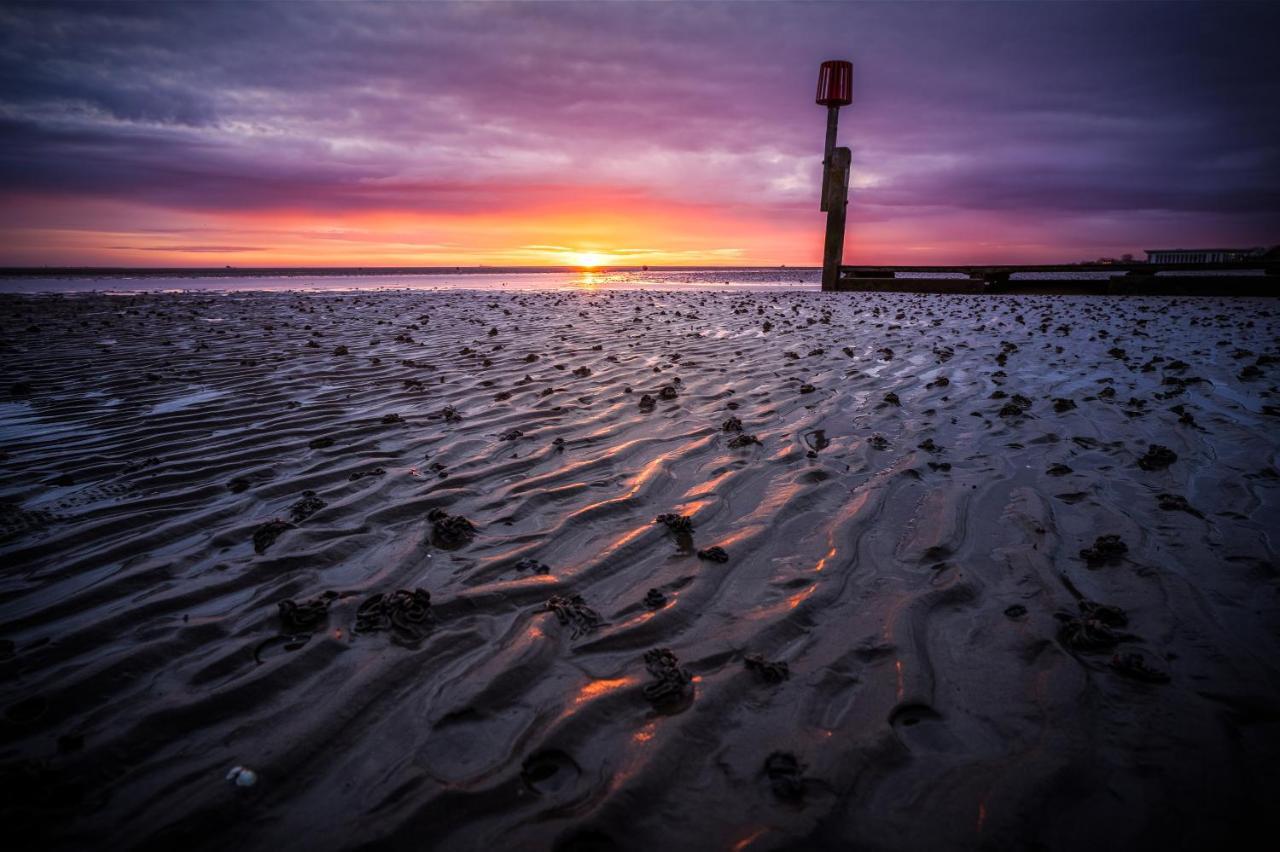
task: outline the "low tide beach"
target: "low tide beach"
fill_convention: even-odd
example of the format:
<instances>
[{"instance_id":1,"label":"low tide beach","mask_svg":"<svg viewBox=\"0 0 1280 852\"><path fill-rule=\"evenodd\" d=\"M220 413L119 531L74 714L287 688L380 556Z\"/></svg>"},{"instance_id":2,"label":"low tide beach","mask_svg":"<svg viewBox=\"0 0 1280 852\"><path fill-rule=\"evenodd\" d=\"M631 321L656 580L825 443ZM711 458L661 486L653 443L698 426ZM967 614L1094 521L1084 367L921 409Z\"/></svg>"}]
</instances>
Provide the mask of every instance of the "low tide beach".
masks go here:
<instances>
[{"instance_id":1,"label":"low tide beach","mask_svg":"<svg viewBox=\"0 0 1280 852\"><path fill-rule=\"evenodd\" d=\"M1280 314L1273 299L821 294L764 286L733 289L147 293L1 296L5 374L0 405L0 758L5 826L46 848L267 849L1009 849L1203 848L1279 822L1272 803L1280 783Z\"/></svg>"}]
</instances>

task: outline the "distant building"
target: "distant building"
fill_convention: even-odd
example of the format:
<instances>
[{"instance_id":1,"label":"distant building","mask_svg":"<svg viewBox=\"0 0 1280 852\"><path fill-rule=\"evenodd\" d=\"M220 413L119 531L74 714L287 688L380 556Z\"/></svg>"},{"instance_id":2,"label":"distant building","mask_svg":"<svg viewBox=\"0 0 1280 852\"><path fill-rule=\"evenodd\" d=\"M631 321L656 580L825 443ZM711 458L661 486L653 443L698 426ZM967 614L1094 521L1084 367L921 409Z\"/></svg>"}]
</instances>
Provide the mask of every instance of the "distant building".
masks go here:
<instances>
[{"instance_id":1,"label":"distant building","mask_svg":"<svg viewBox=\"0 0 1280 852\"><path fill-rule=\"evenodd\" d=\"M1174 249L1145 250L1148 263L1200 263L1207 264L1249 260L1263 256L1267 252L1263 247L1245 248Z\"/></svg>"}]
</instances>

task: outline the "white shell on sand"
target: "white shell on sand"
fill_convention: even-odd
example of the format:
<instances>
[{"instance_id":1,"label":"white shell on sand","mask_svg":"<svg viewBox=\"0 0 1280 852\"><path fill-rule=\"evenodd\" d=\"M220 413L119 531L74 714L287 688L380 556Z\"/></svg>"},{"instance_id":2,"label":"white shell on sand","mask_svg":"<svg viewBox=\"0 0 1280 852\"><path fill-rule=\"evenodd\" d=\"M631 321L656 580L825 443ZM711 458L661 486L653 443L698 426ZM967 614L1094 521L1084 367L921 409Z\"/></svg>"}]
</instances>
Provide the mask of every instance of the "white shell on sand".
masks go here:
<instances>
[{"instance_id":1,"label":"white shell on sand","mask_svg":"<svg viewBox=\"0 0 1280 852\"><path fill-rule=\"evenodd\" d=\"M235 766L227 773L226 780L234 782L235 786L244 787L249 787L254 785L257 780L257 774L252 770L242 766Z\"/></svg>"}]
</instances>

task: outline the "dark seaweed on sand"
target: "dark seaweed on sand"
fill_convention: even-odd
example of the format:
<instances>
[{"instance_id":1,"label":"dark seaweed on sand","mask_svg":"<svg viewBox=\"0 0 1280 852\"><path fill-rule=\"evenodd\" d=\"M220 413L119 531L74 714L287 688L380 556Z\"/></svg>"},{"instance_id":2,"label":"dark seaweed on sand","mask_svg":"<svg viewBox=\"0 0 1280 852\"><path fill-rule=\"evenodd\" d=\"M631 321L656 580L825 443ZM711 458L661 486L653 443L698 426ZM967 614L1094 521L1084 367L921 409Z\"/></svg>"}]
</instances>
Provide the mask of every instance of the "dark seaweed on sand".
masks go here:
<instances>
[{"instance_id":1,"label":"dark seaweed on sand","mask_svg":"<svg viewBox=\"0 0 1280 852\"><path fill-rule=\"evenodd\" d=\"M554 613L561 625L571 626L571 638L576 638L595 629L602 623L602 619L598 613L586 605L585 601L582 596L577 594L565 596L557 595L551 597L545 604L545 609Z\"/></svg>"},{"instance_id":2,"label":"dark seaweed on sand","mask_svg":"<svg viewBox=\"0 0 1280 852\"><path fill-rule=\"evenodd\" d=\"M464 517L459 515L450 515L443 510L438 508L431 511L428 517L432 524L431 543L440 548L448 550L460 548L473 540L477 530L474 524Z\"/></svg>"},{"instance_id":3,"label":"dark seaweed on sand","mask_svg":"<svg viewBox=\"0 0 1280 852\"><path fill-rule=\"evenodd\" d=\"M662 513L655 518L655 523L663 524L674 539L681 551L688 553L693 549L693 535L694 529L692 520L689 516L672 513Z\"/></svg>"},{"instance_id":4,"label":"dark seaweed on sand","mask_svg":"<svg viewBox=\"0 0 1280 852\"><path fill-rule=\"evenodd\" d=\"M330 605L338 596L336 592L326 591L316 597L298 602L290 599L280 601L277 605L283 631L287 633L300 633L321 628L325 625Z\"/></svg>"},{"instance_id":5,"label":"dark seaweed on sand","mask_svg":"<svg viewBox=\"0 0 1280 852\"><path fill-rule=\"evenodd\" d=\"M1178 457L1176 453L1167 447L1153 443L1138 461L1138 465L1142 470L1151 471L1164 469L1174 463Z\"/></svg>"},{"instance_id":6,"label":"dark seaweed on sand","mask_svg":"<svg viewBox=\"0 0 1280 852\"><path fill-rule=\"evenodd\" d=\"M764 773L776 798L791 802L797 802L803 799L805 790L804 767L794 755L786 752L774 752L767 757L764 766Z\"/></svg>"},{"instance_id":7,"label":"dark seaweed on sand","mask_svg":"<svg viewBox=\"0 0 1280 852\"><path fill-rule=\"evenodd\" d=\"M265 552L283 532L294 528L294 525L277 519L273 519L260 525L253 531L252 538L255 551L260 555Z\"/></svg>"},{"instance_id":8,"label":"dark seaweed on sand","mask_svg":"<svg viewBox=\"0 0 1280 852\"><path fill-rule=\"evenodd\" d=\"M391 631L394 639L407 643L417 642L426 636L434 620L431 608L431 596L426 590L416 588L412 590L400 589L390 593L377 593L364 600L357 609L355 633L372 633L382 631Z\"/></svg>"},{"instance_id":9,"label":"dark seaweed on sand","mask_svg":"<svg viewBox=\"0 0 1280 852\"><path fill-rule=\"evenodd\" d=\"M1058 634L1059 642L1068 650L1084 653L1092 653L1107 650L1121 642L1135 640L1136 636L1118 630L1128 625L1128 614L1121 608L1088 600L1079 600L1077 614L1062 612L1054 614L1060 623Z\"/></svg>"},{"instance_id":10,"label":"dark seaweed on sand","mask_svg":"<svg viewBox=\"0 0 1280 852\"><path fill-rule=\"evenodd\" d=\"M1080 557L1093 567L1121 561L1129 549L1118 534L1106 534L1096 538L1094 546L1080 550Z\"/></svg>"},{"instance_id":11,"label":"dark seaweed on sand","mask_svg":"<svg viewBox=\"0 0 1280 852\"><path fill-rule=\"evenodd\" d=\"M645 667L653 679L641 689L644 696L659 712L669 712L679 709L690 697L689 685L693 676L685 669L679 666L678 659L673 652L665 648L648 650L644 656Z\"/></svg>"},{"instance_id":12,"label":"dark seaweed on sand","mask_svg":"<svg viewBox=\"0 0 1280 852\"><path fill-rule=\"evenodd\" d=\"M300 523L322 508L327 505L325 501L319 498L315 491L308 490L303 492L303 496L290 507L290 517L293 522Z\"/></svg>"},{"instance_id":13,"label":"dark seaweed on sand","mask_svg":"<svg viewBox=\"0 0 1280 852\"><path fill-rule=\"evenodd\" d=\"M655 519L655 523L660 523L665 525L673 534L678 534L691 535L694 530L692 520L689 516L672 513L665 513L658 515Z\"/></svg>"},{"instance_id":14,"label":"dark seaweed on sand","mask_svg":"<svg viewBox=\"0 0 1280 852\"><path fill-rule=\"evenodd\" d=\"M749 654L744 657L744 666L763 680L770 683L779 683L789 678L789 665L783 661L768 661L760 654Z\"/></svg>"},{"instance_id":15,"label":"dark seaweed on sand","mask_svg":"<svg viewBox=\"0 0 1280 852\"><path fill-rule=\"evenodd\" d=\"M1159 508L1164 511L1181 511L1190 514L1195 517L1200 518L1205 517L1202 513L1189 504L1185 497L1178 495L1163 493L1157 496Z\"/></svg>"},{"instance_id":16,"label":"dark seaweed on sand","mask_svg":"<svg viewBox=\"0 0 1280 852\"><path fill-rule=\"evenodd\" d=\"M1118 673L1128 678L1142 682L1154 684L1161 684L1169 682L1171 676L1166 672L1155 668L1149 665L1141 653L1137 652L1126 653L1114 655L1110 663L1111 668Z\"/></svg>"},{"instance_id":17,"label":"dark seaweed on sand","mask_svg":"<svg viewBox=\"0 0 1280 852\"><path fill-rule=\"evenodd\" d=\"M696 554L699 559L719 563L725 563L729 561L729 556L725 550L718 546L712 546L707 548L698 550Z\"/></svg>"}]
</instances>

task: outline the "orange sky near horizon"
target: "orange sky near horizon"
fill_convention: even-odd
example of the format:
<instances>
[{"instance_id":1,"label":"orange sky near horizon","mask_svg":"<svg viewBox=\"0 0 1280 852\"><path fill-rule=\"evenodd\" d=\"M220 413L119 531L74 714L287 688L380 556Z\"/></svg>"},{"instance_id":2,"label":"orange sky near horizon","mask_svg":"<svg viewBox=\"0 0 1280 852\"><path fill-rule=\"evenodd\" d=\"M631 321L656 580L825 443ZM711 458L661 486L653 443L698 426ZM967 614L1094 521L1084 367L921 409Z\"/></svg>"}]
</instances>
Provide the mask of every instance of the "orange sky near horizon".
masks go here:
<instances>
[{"instance_id":1,"label":"orange sky near horizon","mask_svg":"<svg viewBox=\"0 0 1280 852\"><path fill-rule=\"evenodd\" d=\"M0 221L0 232L6 235L0 258L6 266L44 265L53 254L61 265L209 267L214 266L560 266L577 264L584 255L595 254L604 265L802 265L814 263L821 250L821 214L798 216L793 224L770 221L754 209L615 198L613 193L587 190L553 204L539 204L519 210L455 213L398 210L311 211L304 209L245 212L194 212L112 201L29 199L21 221Z\"/></svg>"},{"instance_id":2,"label":"orange sky near horizon","mask_svg":"<svg viewBox=\"0 0 1280 852\"><path fill-rule=\"evenodd\" d=\"M825 213L796 206L780 217L777 208L683 203L639 197L606 189L581 189L550 202L503 210L455 213L404 210L317 211L300 208L257 211L192 211L110 200L30 198L8 208L22 215L0 214L0 266L233 267L574 266L588 259L601 266L820 266ZM975 213L958 222L940 211L929 232L930 243L920 242L920 219L861 221L861 212L851 203L845 262L985 262L994 254L1015 262L1087 260L1039 240L1040 230L1030 222ZM975 239L974 232L1000 233L999 244Z\"/></svg>"}]
</instances>

